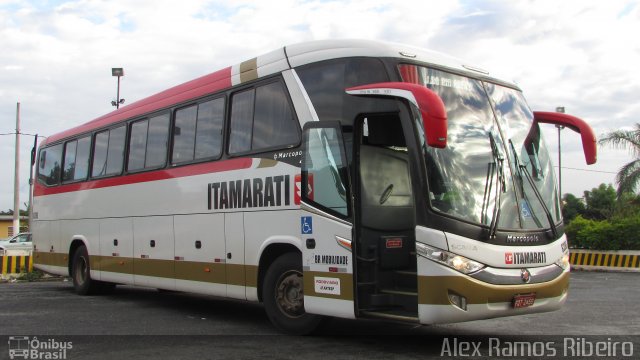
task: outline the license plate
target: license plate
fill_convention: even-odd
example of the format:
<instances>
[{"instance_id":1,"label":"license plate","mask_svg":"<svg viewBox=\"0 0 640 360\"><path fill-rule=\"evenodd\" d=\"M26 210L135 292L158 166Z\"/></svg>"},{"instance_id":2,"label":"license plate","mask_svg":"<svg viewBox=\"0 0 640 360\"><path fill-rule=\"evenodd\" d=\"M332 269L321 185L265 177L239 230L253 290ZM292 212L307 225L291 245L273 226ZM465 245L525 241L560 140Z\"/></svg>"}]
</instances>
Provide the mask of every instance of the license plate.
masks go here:
<instances>
[{"instance_id":1,"label":"license plate","mask_svg":"<svg viewBox=\"0 0 640 360\"><path fill-rule=\"evenodd\" d=\"M524 308L532 306L534 304L536 297L536 293L531 293L533 294L523 294L514 296L512 304L513 303L513 308Z\"/></svg>"}]
</instances>

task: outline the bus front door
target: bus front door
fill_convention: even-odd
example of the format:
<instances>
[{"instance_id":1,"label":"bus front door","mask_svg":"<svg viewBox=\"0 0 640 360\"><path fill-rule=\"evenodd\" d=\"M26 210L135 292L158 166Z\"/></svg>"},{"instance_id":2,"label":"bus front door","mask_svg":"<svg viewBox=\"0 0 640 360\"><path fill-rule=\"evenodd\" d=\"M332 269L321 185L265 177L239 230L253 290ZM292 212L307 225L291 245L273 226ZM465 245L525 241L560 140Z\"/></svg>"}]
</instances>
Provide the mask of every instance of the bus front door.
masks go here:
<instances>
[{"instance_id":1,"label":"bus front door","mask_svg":"<svg viewBox=\"0 0 640 360\"><path fill-rule=\"evenodd\" d=\"M320 121L306 124L304 128L303 158L300 193L302 212L300 222L304 286L304 301L305 311L310 313L348 318L354 318L354 291L353 258L351 249L352 229L352 212L348 166L341 128L338 122Z\"/></svg>"}]
</instances>

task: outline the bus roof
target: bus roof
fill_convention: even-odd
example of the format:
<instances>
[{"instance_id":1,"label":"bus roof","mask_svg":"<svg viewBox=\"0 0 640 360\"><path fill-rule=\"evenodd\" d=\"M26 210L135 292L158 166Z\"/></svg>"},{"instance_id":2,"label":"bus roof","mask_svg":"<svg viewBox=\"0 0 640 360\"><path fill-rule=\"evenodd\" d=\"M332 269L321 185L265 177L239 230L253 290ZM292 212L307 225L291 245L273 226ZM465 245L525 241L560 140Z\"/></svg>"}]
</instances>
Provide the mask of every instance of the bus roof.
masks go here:
<instances>
[{"instance_id":1,"label":"bus roof","mask_svg":"<svg viewBox=\"0 0 640 360\"><path fill-rule=\"evenodd\" d=\"M469 65L459 59L437 52L406 45L370 40L321 40L287 46L257 57L173 87L130 104L81 125L50 136L40 146L54 143L67 138L96 130L127 119L138 117L214 93L265 76L307 64L329 59L349 57L393 57L433 64L435 64L474 76L488 78L489 72Z\"/></svg>"}]
</instances>

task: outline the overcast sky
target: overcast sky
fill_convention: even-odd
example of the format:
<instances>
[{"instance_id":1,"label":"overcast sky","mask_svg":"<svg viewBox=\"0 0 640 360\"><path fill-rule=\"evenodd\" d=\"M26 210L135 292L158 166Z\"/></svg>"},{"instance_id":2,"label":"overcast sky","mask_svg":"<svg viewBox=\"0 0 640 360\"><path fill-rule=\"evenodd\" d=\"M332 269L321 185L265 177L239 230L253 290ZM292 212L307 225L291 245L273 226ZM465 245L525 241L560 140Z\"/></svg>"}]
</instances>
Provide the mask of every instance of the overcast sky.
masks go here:
<instances>
[{"instance_id":1,"label":"overcast sky","mask_svg":"<svg viewBox=\"0 0 640 360\"><path fill-rule=\"evenodd\" d=\"M460 57L489 70L505 74L522 88L532 109L550 111L560 106L591 124L597 135L616 129L629 128L640 119L640 1L607 0L551 1L453 1L327 0L211 1L202 0L72 1L22 1L0 0L0 133L15 132L16 103L21 102L22 132L47 136L88 121L113 110L110 102L116 98L116 79L111 76L111 67L123 67L125 71L121 86L121 96L130 103L172 86L289 44L322 39L357 38L391 41L432 49ZM563 170L563 191L579 195L602 183L614 183L615 172L632 157L627 152L600 148L598 164L586 167L578 134L565 129L562 134L563 158ZM0 136L0 210L13 208L14 136ZM23 135L21 142L21 208L28 199L29 155L34 138ZM552 125L546 125L547 142L557 160L557 131Z\"/></svg>"}]
</instances>

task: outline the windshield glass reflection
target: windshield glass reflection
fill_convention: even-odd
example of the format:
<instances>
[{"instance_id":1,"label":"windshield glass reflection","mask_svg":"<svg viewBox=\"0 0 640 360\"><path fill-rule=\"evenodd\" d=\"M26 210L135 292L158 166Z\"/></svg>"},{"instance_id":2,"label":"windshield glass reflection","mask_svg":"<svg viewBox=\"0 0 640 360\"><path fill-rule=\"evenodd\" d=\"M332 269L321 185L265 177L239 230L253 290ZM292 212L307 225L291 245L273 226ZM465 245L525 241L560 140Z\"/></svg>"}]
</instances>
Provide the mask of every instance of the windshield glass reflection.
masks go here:
<instances>
[{"instance_id":1,"label":"windshield glass reflection","mask_svg":"<svg viewBox=\"0 0 640 360\"><path fill-rule=\"evenodd\" d=\"M548 218L524 171L528 173L556 222L561 218L555 188L555 181L548 153L538 126L533 124L533 116L519 91L446 72L413 65L400 65L400 71L404 80L424 85L437 93L442 99L447 109L448 123L447 147L443 149L425 147L425 154L429 184L429 196L432 207L436 210L467 221L493 227L497 217L497 229L537 229L550 227Z\"/></svg>"}]
</instances>

